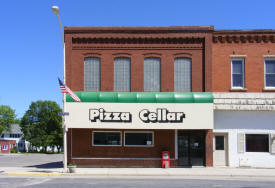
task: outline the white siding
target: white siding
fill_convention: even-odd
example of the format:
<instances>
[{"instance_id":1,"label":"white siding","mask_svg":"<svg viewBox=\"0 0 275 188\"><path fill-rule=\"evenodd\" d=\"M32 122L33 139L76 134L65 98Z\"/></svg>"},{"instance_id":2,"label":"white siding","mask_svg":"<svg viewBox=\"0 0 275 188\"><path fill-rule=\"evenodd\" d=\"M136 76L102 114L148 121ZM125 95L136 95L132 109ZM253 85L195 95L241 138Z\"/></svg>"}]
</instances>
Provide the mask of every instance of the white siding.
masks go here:
<instances>
[{"instance_id":1,"label":"white siding","mask_svg":"<svg viewBox=\"0 0 275 188\"><path fill-rule=\"evenodd\" d=\"M238 153L238 136L242 134L269 134L267 135L275 134L275 128L274 124L275 120L275 111L214 111L214 133L228 133L228 150L229 167L237 167L244 166L266 168L275 168L275 155L271 153L271 147L269 152L250 152Z\"/></svg>"}]
</instances>

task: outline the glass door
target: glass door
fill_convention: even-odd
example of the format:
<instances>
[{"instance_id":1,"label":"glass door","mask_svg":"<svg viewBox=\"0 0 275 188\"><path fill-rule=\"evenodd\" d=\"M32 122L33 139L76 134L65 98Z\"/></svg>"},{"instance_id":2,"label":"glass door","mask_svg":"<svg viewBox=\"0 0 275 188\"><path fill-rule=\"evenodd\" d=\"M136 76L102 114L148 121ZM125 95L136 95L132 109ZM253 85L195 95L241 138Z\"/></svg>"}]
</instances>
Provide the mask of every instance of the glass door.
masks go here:
<instances>
[{"instance_id":1,"label":"glass door","mask_svg":"<svg viewBox=\"0 0 275 188\"><path fill-rule=\"evenodd\" d=\"M189 137L186 135L178 135L178 165L181 166L190 166L189 163L190 163L189 158Z\"/></svg>"},{"instance_id":2,"label":"glass door","mask_svg":"<svg viewBox=\"0 0 275 188\"><path fill-rule=\"evenodd\" d=\"M205 164L205 135L204 131L178 131L178 165L181 166L204 166Z\"/></svg>"}]
</instances>

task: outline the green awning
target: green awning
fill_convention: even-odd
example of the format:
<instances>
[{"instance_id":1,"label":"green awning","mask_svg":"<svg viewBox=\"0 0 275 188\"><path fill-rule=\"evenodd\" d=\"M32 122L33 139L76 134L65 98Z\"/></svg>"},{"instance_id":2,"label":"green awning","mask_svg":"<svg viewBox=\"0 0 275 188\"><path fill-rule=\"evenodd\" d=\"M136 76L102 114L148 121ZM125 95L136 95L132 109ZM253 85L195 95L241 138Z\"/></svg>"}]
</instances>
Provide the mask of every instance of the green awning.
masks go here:
<instances>
[{"instance_id":1,"label":"green awning","mask_svg":"<svg viewBox=\"0 0 275 188\"><path fill-rule=\"evenodd\" d=\"M91 102L114 103L213 103L213 96L211 92L187 92L189 93L181 92L75 92L76 95L80 98L82 102ZM75 102L68 93L67 95L66 93L66 102Z\"/></svg>"}]
</instances>

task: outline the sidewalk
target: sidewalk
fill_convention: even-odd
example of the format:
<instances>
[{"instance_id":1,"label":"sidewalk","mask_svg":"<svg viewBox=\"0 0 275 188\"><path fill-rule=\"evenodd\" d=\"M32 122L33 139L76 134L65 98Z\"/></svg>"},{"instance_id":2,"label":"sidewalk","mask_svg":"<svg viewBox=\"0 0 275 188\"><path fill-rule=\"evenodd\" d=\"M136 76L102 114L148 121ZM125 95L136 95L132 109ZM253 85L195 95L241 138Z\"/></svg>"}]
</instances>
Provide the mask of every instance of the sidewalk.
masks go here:
<instances>
[{"instance_id":1,"label":"sidewalk","mask_svg":"<svg viewBox=\"0 0 275 188\"><path fill-rule=\"evenodd\" d=\"M7 167L0 167L0 175L27 175L56 176L203 176L208 177L206 176L235 177L275 177L275 169L270 169L240 168L227 168L229 167L221 168L210 167L204 168L206 167L194 168L172 168L168 169L154 168L77 168L75 173L64 173L62 168L53 168L49 169L35 168L29 168Z\"/></svg>"}]
</instances>

